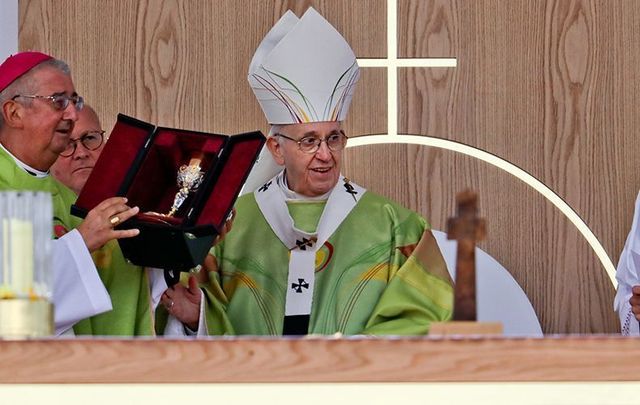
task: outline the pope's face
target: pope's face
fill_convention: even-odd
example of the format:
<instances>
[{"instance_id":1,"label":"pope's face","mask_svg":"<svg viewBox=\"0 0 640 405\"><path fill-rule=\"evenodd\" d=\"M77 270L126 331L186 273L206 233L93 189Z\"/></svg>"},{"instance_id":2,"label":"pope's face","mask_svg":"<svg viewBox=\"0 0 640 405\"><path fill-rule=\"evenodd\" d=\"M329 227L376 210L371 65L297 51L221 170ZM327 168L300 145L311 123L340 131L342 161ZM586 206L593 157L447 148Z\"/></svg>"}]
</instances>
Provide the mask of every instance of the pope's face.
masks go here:
<instances>
[{"instance_id":1,"label":"pope's face","mask_svg":"<svg viewBox=\"0 0 640 405\"><path fill-rule=\"evenodd\" d=\"M63 110L56 109L50 100L41 98L31 99L30 105L25 105L25 112L23 122L27 145L28 163L41 170L48 170L52 163L67 146L74 124L78 118L74 103L72 102ZM76 94L71 77L52 67L44 67L33 73L33 78L37 84L35 95L47 96L63 94L69 96Z\"/></svg>"},{"instance_id":2,"label":"pope's face","mask_svg":"<svg viewBox=\"0 0 640 405\"><path fill-rule=\"evenodd\" d=\"M70 140L75 143L75 150L71 156L66 157L60 156L51 168L51 172L56 179L79 194L87 180L104 146L104 142L95 150L88 150L79 140L85 136L96 136L101 130L101 126L98 118L95 112L90 107L86 107L78 113L78 120L75 124Z\"/></svg>"},{"instance_id":3,"label":"pope's face","mask_svg":"<svg viewBox=\"0 0 640 405\"><path fill-rule=\"evenodd\" d=\"M313 123L291 124L282 126L279 133L294 140L275 135L269 138L268 145L277 163L285 166L288 184L290 189L305 196L312 197L322 195L330 191L337 183L341 168L342 149L336 151L329 149L326 142L321 142L318 150L313 153L301 151L296 141L309 137L325 140L332 135L342 134L340 122L317 122Z\"/></svg>"}]
</instances>

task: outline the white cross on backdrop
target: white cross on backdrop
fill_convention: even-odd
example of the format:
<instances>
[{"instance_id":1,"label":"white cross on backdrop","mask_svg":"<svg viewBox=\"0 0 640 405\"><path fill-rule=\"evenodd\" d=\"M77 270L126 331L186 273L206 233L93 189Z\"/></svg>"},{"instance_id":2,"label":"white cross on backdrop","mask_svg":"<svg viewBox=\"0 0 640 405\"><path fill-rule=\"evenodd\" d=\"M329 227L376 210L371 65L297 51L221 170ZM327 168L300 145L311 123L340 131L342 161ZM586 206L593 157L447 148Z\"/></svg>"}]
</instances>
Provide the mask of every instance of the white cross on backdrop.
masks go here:
<instances>
[{"instance_id":1,"label":"white cross on backdrop","mask_svg":"<svg viewBox=\"0 0 640 405\"><path fill-rule=\"evenodd\" d=\"M387 0L387 59L357 59L359 66L363 68L378 68L382 67L387 69L387 107L388 115L387 120L388 124L387 129L387 134L391 137L397 137L397 119L398 115L397 108L397 99L398 93L397 78L398 68L415 67L457 67L457 58L398 58L397 53L397 38L398 34L397 19L397 0Z\"/></svg>"}]
</instances>

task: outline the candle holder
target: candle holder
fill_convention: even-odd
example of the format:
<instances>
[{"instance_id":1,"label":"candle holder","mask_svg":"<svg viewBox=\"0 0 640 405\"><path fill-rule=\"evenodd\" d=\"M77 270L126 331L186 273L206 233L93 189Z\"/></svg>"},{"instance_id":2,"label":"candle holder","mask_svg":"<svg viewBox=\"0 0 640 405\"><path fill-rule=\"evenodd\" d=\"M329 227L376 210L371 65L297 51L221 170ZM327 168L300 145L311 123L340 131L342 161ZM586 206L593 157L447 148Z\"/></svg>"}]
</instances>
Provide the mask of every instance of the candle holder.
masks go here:
<instances>
[{"instance_id":1,"label":"candle holder","mask_svg":"<svg viewBox=\"0 0 640 405\"><path fill-rule=\"evenodd\" d=\"M43 192L19 191L2 191L0 195L0 337L32 337L47 336L53 334L52 276L50 271L52 219L53 218L51 194Z\"/></svg>"}]
</instances>

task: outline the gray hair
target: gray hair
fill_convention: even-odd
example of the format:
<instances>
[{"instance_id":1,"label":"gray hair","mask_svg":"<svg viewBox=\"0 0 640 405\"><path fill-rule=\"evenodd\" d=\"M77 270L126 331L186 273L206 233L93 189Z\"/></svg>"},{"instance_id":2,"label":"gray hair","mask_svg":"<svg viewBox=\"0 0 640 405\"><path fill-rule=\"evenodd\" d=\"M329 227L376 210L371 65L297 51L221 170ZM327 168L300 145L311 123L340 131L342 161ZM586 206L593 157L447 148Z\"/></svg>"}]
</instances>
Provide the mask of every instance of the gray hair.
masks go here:
<instances>
[{"instance_id":1,"label":"gray hair","mask_svg":"<svg viewBox=\"0 0 640 405\"><path fill-rule=\"evenodd\" d=\"M271 124L269 129L268 138L272 137L279 133L280 133L281 129L282 129L283 125L275 124ZM281 137L277 137L276 139L278 143L281 143L282 142Z\"/></svg>"},{"instance_id":2,"label":"gray hair","mask_svg":"<svg viewBox=\"0 0 640 405\"><path fill-rule=\"evenodd\" d=\"M3 90L0 93L0 106L4 105L4 103L10 100L17 95L22 94L32 95L38 91L39 83L34 77L35 73L45 68L53 68L68 76L71 76L71 71L67 63L58 59L49 59L37 65L16 80ZM4 119L2 114L0 111L0 130L4 125ZM24 99L24 104L30 106L33 101L32 99Z\"/></svg>"}]
</instances>

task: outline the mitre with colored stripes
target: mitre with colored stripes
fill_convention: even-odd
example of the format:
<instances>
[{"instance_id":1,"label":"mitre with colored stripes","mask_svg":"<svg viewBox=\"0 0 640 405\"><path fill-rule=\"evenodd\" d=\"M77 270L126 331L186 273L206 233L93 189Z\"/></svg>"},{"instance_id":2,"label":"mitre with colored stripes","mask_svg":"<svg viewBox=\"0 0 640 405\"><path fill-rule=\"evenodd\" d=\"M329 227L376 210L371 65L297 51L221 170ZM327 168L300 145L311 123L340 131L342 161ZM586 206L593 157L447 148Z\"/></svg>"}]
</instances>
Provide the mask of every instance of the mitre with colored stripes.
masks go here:
<instances>
[{"instance_id":1,"label":"mitre with colored stripes","mask_svg":"<svg viewBox=\"0 0 640 405\"><path fill-rule=\"evenodd\" d=\"M346 118L356 83L359 78L359 70L354 53L340 33L313 8L309 8L300 19L292 12L288 10L267 34L256 51L249 67L248 80L267 119L270 124L286 124L329 121L342 121Z\"/></svg>"}]
</instances>

